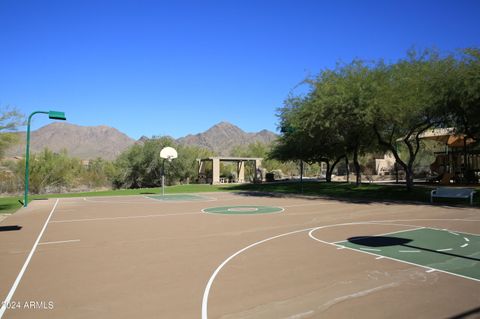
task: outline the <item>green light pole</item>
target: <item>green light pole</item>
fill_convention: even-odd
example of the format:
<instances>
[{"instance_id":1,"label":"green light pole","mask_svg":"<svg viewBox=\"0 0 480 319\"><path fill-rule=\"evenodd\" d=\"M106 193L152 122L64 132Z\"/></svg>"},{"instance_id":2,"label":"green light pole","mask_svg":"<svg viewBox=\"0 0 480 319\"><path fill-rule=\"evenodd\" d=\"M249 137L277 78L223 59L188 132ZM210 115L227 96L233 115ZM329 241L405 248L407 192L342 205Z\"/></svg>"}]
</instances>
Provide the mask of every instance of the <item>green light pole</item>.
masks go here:
<instances>
[{"instance_id":1,"label":"green light pole","mask_svg":"<svg viewBox=\"0 0 480 319\"><path fill-rule=\"evenodd\" d=\"M32 113L28 116L27 129L26 146L25 169L25 184L24 201L23 206L27 208L28 202L28 198L29 178L29 159L30 137L30 129L31 119L34 115L39 113L44 114L48 114L50 119L61 120L66 120L65 113L57 111L36 111Z\"/></svg>"}]
</instances>

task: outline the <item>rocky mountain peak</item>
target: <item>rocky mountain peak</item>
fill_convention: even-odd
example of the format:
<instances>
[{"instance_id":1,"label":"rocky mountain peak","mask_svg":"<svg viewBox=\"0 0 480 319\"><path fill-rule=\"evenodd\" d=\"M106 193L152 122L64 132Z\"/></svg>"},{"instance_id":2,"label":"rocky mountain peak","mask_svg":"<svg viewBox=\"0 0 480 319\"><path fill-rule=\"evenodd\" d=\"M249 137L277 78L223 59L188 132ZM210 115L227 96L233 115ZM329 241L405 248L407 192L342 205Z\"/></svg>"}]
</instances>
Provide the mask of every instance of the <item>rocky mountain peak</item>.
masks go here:
<instances>
[{"instance_id":1,"label":"rocky mountain peak","mask_svg":"<svg viewBox=\"0 0 480 319\"><path fill-rule=\"evenodd\" d=\"M31 133L31 149L33 153L42 151L46 147L57 153L65 148L69 155L83 159L91 159L99 157L110 160L114 159L125 150L136 143L141 144L150 139L144 135L136 141L114 128L105 125L95 126L82 126L65 122L53 122ZM258 141L264 143L270 143L278 137L273 133L267 130L263 130L257 133L247 133L237 126L231 123L224 121L214 125L204 132L176 139L177 143L202 147L210 150L219 155L229 155L234 146L245 145ZM20 132L19 143L6 151L6 156L23 156L25 149L25 132Z\"/></svg>"},{"instance_id":2,"label":"rocky mountain peak","mask_svg":"<svg viewBox=\"0 0 480 319\"><path fill-rule=\"evenodd\" d=\"M176 140L180 143L187 145L194 145L210 149L215 153L219 155L231 155L230 153L235 146L244 145L258 141L264 143L269 143L276 139L276 134L267 130L263 130L258 133L247 133L237 126L231 123L223 121L213 126L205 132L187 136Z\"/></svg>"}]
</instances>

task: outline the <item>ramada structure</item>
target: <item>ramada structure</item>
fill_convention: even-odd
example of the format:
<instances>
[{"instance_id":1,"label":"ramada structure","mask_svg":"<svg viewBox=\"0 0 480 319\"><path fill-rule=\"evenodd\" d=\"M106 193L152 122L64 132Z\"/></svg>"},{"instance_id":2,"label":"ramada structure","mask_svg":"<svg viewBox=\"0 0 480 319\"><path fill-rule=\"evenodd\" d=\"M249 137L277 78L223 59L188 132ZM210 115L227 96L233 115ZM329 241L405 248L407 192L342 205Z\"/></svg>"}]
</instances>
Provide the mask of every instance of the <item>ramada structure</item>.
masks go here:
<instances>
[{"instance_id":1,"label":"ramada structure","mask_svg":"<svg viewBox=\"0 0 480 319\"><path fill-rule=\"evenodd\" d=\"M257 173L261 166L263 158L237 157L207 157L209 158L196 159L199 165L198 170L199 180L203 180L207 183L215 184L219 184L227 182L241 183L245 183L245 164L249 162L254 163L254 181L260 178ZM236 176L235 180L227 181L220 176L220 162L232 162L236 163ZM206 168L208 162L211 162L212 168L210 177L208 176Z\"/></svg>"},{"instance_id":2,"label":"ramada structure","mask_svg":"<svg viewBox=\"0 0 480 319\"><path fill-rule=\"evenodd\" d=\"M438 174L437 179L441 184L458 183L463 183L474 184L479 183L480 175L480 149L478 141L458 133L455 128L437 128L425 132L419 136L421 139L432 140L436 141L444 145L444 150L435 152L436 160L430 167L432 172Z\"/></svg>"}]
</instances>

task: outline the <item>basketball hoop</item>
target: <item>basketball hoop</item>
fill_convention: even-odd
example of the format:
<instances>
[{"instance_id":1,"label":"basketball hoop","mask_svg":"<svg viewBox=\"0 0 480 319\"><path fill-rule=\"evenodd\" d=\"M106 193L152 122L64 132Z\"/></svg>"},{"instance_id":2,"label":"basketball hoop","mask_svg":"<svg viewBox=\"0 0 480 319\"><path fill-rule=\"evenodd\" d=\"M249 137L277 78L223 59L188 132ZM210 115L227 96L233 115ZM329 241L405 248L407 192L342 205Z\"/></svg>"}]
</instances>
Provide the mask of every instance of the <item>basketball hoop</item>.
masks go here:
<instances>
[{"instance_id":1,"label":"basketball hoop","mask_svg":"<svg viewBox=\"0 0 480 319\"><path fill-rule=\"evenodd\" d=\"M164 159L166 159L170 162L178 157L178 153L177 152L174 148L170 147L164 147L160 152L160 157Z\"/></svg>"},{"instance_id":2,"label":"basketball hoop","mask_svg":"<svg viewBox=\"0 0 480 319\"><path fill-rule=\"evenodd\" d=\"M177 152L174 148L170 147L164 147L160 152L160 157L164 159L163 163L162 172L162 195L165 195L165 160L167 160L170 162L178 157L178 153Z\"/></svg>"}]
</instances>

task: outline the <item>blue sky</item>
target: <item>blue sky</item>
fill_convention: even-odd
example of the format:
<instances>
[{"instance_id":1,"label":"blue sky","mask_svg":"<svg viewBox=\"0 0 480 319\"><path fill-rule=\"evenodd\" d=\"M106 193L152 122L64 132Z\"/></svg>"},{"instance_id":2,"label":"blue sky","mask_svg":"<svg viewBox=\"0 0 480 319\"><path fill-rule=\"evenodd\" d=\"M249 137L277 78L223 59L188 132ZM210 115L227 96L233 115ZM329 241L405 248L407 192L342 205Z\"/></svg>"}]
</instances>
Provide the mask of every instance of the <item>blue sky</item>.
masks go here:
<instances>
[{"instance_id":1,"label":"blue sky","mask_svg":"<svg viewBox=\"0 0 480 319\"><path fill-rule=\"evenodd\" d=\"M397 60L412 46L419 48L436 47L445 52L461 48L480 45L480 1L300 1L229 1L119 1L48 1L1 0L0 8L0 107L13 106L28 114L35 110L57 109L65 111L69 122L82 125L107 125L115 127L132 137L159 135L183 136L189 133L198 133L221 121L229 121L247 131L276 130L277 120L275 113L288 95L302 93L302 88L297 86L305 77L315 75L322 69L332 67L339 61L347 62L355 58ZM33 130L50 121L39 114L34 121Z\"/></svg>"}]
</instances>

